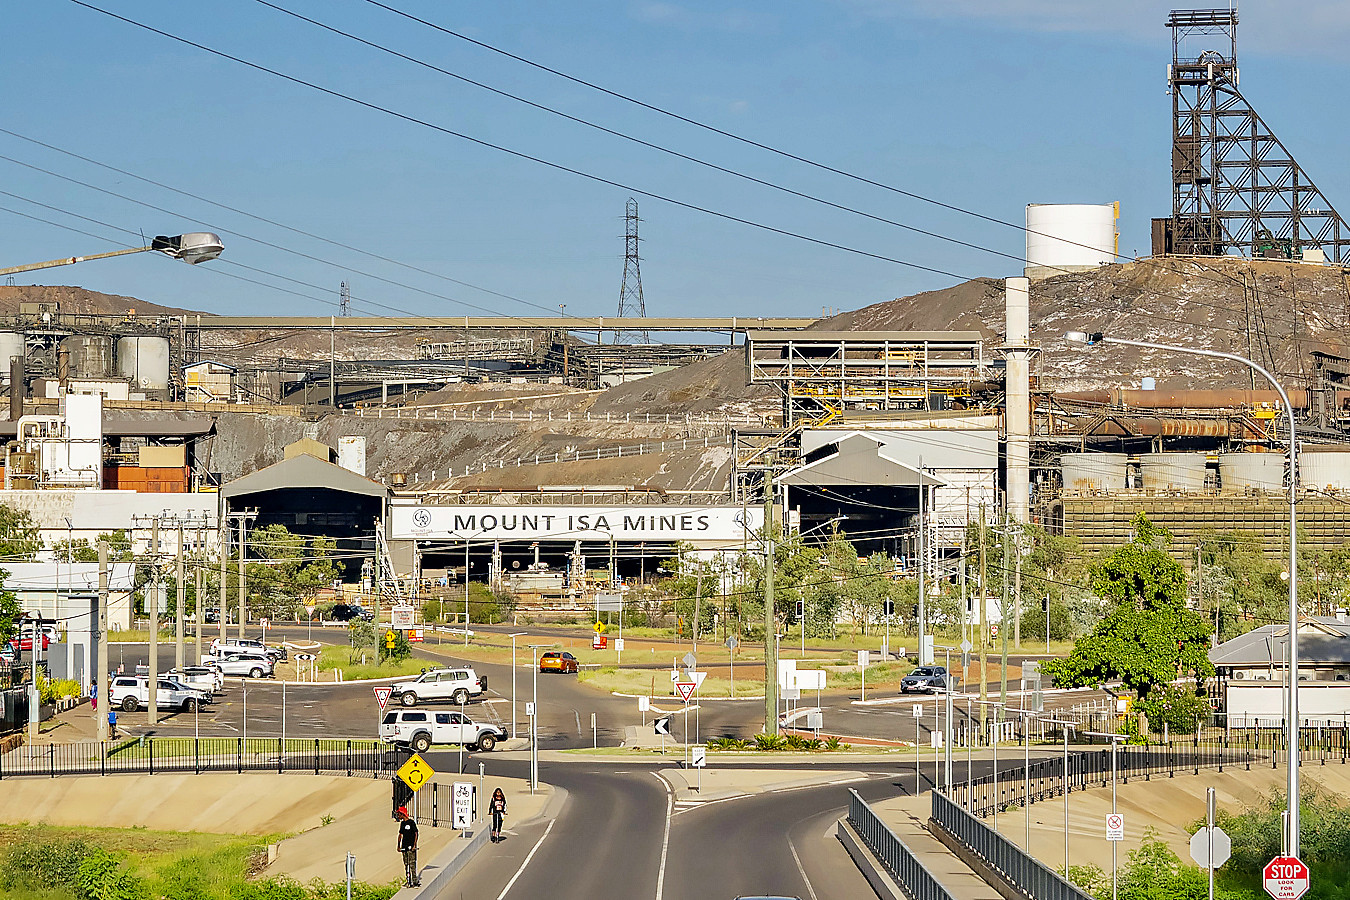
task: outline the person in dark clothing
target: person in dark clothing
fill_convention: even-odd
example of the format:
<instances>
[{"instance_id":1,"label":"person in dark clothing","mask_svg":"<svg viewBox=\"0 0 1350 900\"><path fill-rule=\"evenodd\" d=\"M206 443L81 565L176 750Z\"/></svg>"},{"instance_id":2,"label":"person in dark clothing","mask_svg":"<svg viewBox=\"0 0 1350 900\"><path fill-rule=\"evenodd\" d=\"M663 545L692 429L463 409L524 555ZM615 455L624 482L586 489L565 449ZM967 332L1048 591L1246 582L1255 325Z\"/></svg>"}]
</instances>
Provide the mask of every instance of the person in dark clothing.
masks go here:
<instances>
[{"instance_id":1,"label":"person in dark clothing","mask_svg":"<svg viewBox=\"0 0 1350 900\"><path fill-rule=\"evenodd\" d=\"M501 832L503 820L506 813L506 801L502 788L496 788L493 793L489 806L492 820L491 837L492 842L498 842L502 840Z\"/></svg>"},{"instance_id":2,"label":"person in dark clothing","mask_svg":"<svg viewBox=\"0 0 1350 900\"><path fill-rule=\"evenodd\" d=\"M406 886L411 887L420 886L420 880L417 867L418 826L409 815L406 807L399 807L398 813L401 820L398 831L397 848L402 855L405 868Z\"/></svg>"}]
</instances>

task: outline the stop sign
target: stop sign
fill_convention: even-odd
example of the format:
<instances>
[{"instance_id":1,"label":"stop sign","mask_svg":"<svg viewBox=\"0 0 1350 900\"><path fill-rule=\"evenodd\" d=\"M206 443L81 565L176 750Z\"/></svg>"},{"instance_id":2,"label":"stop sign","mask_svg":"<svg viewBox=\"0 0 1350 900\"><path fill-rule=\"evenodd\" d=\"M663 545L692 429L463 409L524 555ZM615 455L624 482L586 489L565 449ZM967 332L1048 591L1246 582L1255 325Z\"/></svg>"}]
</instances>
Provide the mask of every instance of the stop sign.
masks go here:
<instances>
[{"instance_id":1,"label":"stop sign","mask_svg":"<svg viewBox=\"0 0 1350 900\"><path fill-rule=\"evenodd\" d=\"M1305 894L1309 887L1309 869L1298 857L1281 856L1271 860L1263 869L1263 887L1276 900L1297 900Z\"/></svg>"}]
</instances>

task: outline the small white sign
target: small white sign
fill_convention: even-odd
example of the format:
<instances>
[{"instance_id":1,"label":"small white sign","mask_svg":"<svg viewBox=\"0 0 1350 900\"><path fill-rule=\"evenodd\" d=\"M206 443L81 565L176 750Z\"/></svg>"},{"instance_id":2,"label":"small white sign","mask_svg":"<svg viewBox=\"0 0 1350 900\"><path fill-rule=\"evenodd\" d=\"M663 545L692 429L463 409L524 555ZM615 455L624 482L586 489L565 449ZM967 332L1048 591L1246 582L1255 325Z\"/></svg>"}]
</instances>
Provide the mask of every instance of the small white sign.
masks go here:
<instances>
[{"instance_id":1,"label":"small white sign","mask_svg":"<svg viewBox=\"0 0 1350 900\"><path fill-rule=\"evenodd\" d=\"M646 712L650 710L650 698L641 695L638 699L639 712Z\"/></svg>"},{"instance_id":2,"label":"small white sign","mask_svg":"<svg viewBox=\"0 0 1350 900\"><path fill-rule=\"evenodd\" d=\"M942 749L944 745L944 732L940 730L935 730L930 732L930 746L934 749Z\"/></svg>"},{"instance_id":3,"label":"small white sign","mask_svg":"<svg viewBox=\"0 0 1350 900\"><path fill-rule=\"evenodd\" d=\"M681 674L678 669L672 669L669 674L670 674L670 680L673 682L677 682L681 680Z\"/></svg>"},{"instance_id":4,"label":"small white sign","mask_svg":"<svg viewBox=\"0 0 1350 900\"><path fill-rule=\"evenodd\" d=\"M801 694L800 688L792 687L782 689L782 700L800 700Z\"/></svg>"},{"instance_id":5,"label":"small white sign","mask_svg":"<svg viewBox=\"0 0 1350 900\"><path fill-rule=\"evenodd\" d=\"M706 767L706 748L702 746L690 747L691 759L691 767L698 768L702 768Z\"/></svg>"},{"instance_id":6,"label":"small white sign","mask_svg":"<svg viewBox=\"0 0 1350 900\"><path fill-rule=\"evenodd\" d=\"M533 717L535 714L535 703L527 701L525 704L525 714L529 717Z\"/></svg>"},{"instance_id":7,"label":"small white sign","mask_svg":"<svg viewBox=\"0 0 1350 900\"><path fill-rule=\"evenodd\" d=\"M857 663L859 667L866 668L869 664L869 650L859 650L857 653Z\"/></svg>"},{"instance_id":8,"label":"small white sign","mask_svg":"<svg viewBox=\"0 0 1350 900\"><path fill-rule=\"evenodd\" d=\"M392 606L391 613L391 627L395 630L409 630L413 628L414 622L414 607L409 604Z\"/></svg>"},{"instance_id":9,"label":"small white sign","mask_svg":"<svg viewBox=\"0 0 1350 900\"><path fill-rule=\"evenodd\" d=\"M823 727L823 714L818 711L807 713L806 719L807 729L814 731L820 731Z\"/></svg>"},{"instance_id":10,"label":"small white sign","mask_svg":"<svg viewBox=\"0 0 1350 900\"><path fill-rule=\"evenodd\" d=\"M618 638L614 641L615 645L616 652L621 653L624 649L624 638Z\"/></svg>"},{"instance_id":11,"label":"small white sign","mask_svg":"<svg viewBox=\"0 0 1350 900\"><path fill-rule=\"evenodd\" d=\"M1106 839L1109 841L1124 841L1124 819L1122 814L1116 813L1106 815Z\"/></svg>"},{"instance_id":12,"label":"small white sign","mask_svg":"<svg viewBox=\"0 0 1350 900\"><path fill-rule=\"evenodd\" d=\"M923 708L922 704L916 704L912 706L912 713L913 717L917 718L921 718L923 715Z\"/></svg>"},{"instance_id":13,"label":"small white sign","mask_svg":"<svg viewBox=\"0 0 1350 900\"><path fill-rule=\"evenodd\" d=\"M473 813L475 786L472 782L453 782L452 806L453 828L462 830L470 828L473 823Z\"/></svg>"},{"instance_id":14,"label":"small white sign","mask_svg":"<svg viewBox=\"0 0 1350 900\"><path fill-rule=\"evenodd\" d=\"M794 686L800 690L824 690L826 685L826 675L825 670L798 670L795 674L795 682Z\"/></svg>"}]
</instances>

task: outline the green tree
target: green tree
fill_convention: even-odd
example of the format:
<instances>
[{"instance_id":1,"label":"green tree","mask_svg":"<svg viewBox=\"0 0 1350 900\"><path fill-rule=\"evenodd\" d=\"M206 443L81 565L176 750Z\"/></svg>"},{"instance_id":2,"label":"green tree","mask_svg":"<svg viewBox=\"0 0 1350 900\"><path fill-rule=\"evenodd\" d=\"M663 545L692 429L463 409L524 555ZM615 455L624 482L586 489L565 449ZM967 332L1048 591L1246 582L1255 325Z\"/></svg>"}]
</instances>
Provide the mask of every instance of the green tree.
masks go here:
<instances>
[{"instance_id":1,"label":"green tree","mask_svg":"<svg viewBox=\"0 0 1350 900\"><path fill-rule=\"evenodd\" d=\"M27 559L33 557L42 547L40 531L33 521L30 513L26 510L0 504L0 557L12 559Z\"/></svg>"},{"instance_id":2,"label":"green tree","mask_svg":"<svg viewBox=\"0 0 1350 900\"><path fill-rule=\"evenodd\" d=\"M0 643L5 643L15 636L18 630L18 619L24 614L15 593L5 588L4 584L10 573L0 568Z\"/></svg>"},{"instance_id":3,"label":"green tree","mask_svg":"<svg viewBox=\"0 0 1350 900\"><path fill-rule=\"evenodd\" d=\"M92 542L87 539L80 539L72 541L65 540L57 542L53 547L53 551L57 558L63 560L67 558L67 552L72 561L89 563L98 561L97 545L101 540L108 544L108 562L129 562L134 560L131 541L125 530L119 529L111 532L102 533Z\"/></svg>"},{"instance_id":4,"label":"green tree","mask_svg":"<svg viewBox=\"0 0 1350 900\"><path fill-rule=\"evenodd\" d=\"M261 616L298 616L297 609L338 578L338 571L333 556L335 545L331 539L320 537L311 539L292 533L282 525L275 524L257 528L249 534L245 570L245 583L251 613ZM237 589L237 558L227 570L236 587L229 589L232 597Z\"/></svg>"},{"instance_id":5,"label":"green tree","mask_svg":"<svg viewBox=\"0 0 1350 900\"><path fill-rule=\"evenodd\" d=\"M1108 612L1090 633L1077 640L1069 658L1045 662L1042 669L1061 687L1091 686L1116 678L1143 700L1155 686L1167 685L1179 677L1193 676L1199 684L1214 671L1207 654L1211 633L1206 617L1185 607L1186 587L1184 570L1165 550L1172 537L1141 514L1134 517L1135 538L1091 566L1092 585L1097 594L1111 603Z\"/></svg>"}]
</instances>

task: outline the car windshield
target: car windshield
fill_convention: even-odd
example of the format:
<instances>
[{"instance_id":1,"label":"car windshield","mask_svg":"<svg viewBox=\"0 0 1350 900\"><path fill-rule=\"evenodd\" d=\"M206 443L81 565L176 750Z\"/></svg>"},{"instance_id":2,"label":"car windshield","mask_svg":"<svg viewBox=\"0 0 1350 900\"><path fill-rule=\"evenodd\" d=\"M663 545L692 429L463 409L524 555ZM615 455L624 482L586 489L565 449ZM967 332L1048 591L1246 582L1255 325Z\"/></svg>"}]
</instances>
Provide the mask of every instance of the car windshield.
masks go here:
<instances>
[{"instance_id":1,"label":"car windshield","mask_svg":"<svg viewBox=\"0 0 1350 900\"><path fill-rule=\"evenodd\" d=\"M933 670L928 668L918 668L911 673L911 677L928 676L935 674Z\"/></svg>"}]
</instances>

